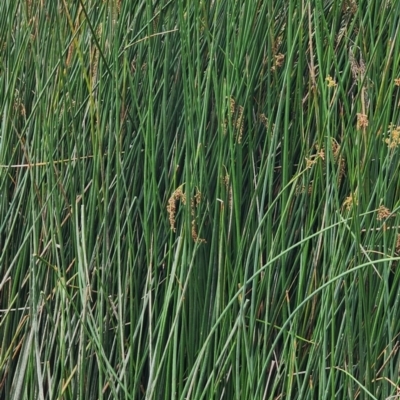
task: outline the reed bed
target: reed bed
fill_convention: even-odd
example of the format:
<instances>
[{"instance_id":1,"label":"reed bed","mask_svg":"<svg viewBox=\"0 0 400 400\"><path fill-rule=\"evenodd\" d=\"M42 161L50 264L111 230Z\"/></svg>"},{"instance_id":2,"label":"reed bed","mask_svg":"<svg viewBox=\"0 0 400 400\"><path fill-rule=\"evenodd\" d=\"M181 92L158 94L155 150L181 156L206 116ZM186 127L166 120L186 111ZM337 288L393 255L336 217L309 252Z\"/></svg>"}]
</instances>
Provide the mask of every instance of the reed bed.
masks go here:
<instances>
[{"instance_id":1,"label":"reed bed","mask_svg":"<svg viewBox=\"0 0 400 400\"><path fill-rule=\"evenodd\" d=\"M9 399L400 399L400 284L400 178L399 174L400 116L400 8L396 1L338 0L267 1L197 0L80 1L4 0L0 2L0 344L0 398Z\"/></svg>"}]
</instances>

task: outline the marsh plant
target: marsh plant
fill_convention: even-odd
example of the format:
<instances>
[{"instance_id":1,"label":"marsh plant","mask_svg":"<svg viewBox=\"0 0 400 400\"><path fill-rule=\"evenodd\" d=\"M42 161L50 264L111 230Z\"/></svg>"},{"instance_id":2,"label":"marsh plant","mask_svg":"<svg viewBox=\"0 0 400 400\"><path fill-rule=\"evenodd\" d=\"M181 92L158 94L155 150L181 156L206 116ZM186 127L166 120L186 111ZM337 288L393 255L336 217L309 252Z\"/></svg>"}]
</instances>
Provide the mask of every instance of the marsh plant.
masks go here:
<instances>
[{"instance_id":1,"label":"marsh plant","mask_svg":"<svg viewBox=\"0 0 400 400\"><path fill-rule=\"evenodd\" d=\"M34 0L18 1L2 0L0 6L0 395L2 399L400 399L399 365L400 321L400 174L400 8L397 1L353 0L245 1L223 0L52 1Z\"/></svg>"}]
</instances>

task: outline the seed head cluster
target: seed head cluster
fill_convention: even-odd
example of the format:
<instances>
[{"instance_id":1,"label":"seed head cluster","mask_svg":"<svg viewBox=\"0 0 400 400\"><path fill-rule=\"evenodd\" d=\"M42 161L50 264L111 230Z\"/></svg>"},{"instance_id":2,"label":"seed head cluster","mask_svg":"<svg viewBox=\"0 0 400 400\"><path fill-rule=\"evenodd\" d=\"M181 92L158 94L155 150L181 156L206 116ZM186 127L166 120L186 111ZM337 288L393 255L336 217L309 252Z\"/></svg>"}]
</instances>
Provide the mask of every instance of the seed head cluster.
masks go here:
<instances>
[{"instance_id":1,"label":"seed head cluster","mask_svg":"<svg viewBox=\"0 0 400 400\"><path fill-rule=\"evenodd\" d=\"M185 206L187 205L187 199L186 195L183 191L183 184L176 189L174 191L168 200L167 207L167 211L169 216L169 220L170 226L172 231L176 232L176 223L177 203L180 202ZM196 214L196 210L200 204L202 199L202 195L200 191L196 187L196 192L194 196L190 200L190 211L192 219L191 224L191 234L192 238L195 242L204 243L206 242L205 239L199 238L197 231Z\"/></svg>"}]
</instances>

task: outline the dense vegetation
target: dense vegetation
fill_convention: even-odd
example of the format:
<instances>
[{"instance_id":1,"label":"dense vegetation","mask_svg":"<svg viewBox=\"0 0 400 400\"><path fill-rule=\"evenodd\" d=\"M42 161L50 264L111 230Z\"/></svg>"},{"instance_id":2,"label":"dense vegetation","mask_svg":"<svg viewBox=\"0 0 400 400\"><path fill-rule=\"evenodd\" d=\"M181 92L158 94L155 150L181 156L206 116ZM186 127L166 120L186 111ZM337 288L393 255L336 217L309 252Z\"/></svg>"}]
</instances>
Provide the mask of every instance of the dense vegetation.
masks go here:
<instances>
[{"instance_id":1,"label":"dense vegetation","mask_svg":"<svg viewBox=\"0 0 400 400\"><path fill-rule=\"evenodd\" d=\"M400 308L400 178L399 174L400 138L400 6L396 0L278 0L274 1L194 0L80 1L1 0L0 13L0 399L400 399L399 359Z\"/></svg>"}]
</instances>

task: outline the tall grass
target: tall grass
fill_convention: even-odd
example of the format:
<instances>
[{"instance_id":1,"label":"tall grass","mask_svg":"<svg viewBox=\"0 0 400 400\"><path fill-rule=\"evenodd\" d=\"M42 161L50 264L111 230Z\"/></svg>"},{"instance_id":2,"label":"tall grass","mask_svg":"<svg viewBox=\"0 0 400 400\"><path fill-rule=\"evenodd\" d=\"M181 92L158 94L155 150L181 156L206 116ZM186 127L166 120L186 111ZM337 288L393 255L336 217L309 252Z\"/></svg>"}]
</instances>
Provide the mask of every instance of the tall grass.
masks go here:
<instances>
[{"instance_id":1,"label":"tall grass","mask_svg":"<svg viewBox=\"0 0 400 400\"><path fill-rule=\"evenodd\" d=\"M396 1L337 0L269 1L94 1L2 1L0 5L0 119L0 398L14 399L400 399L399 317L400 191L399 163L400 127L400 9Z\"/></svg>"}]
</instances>

